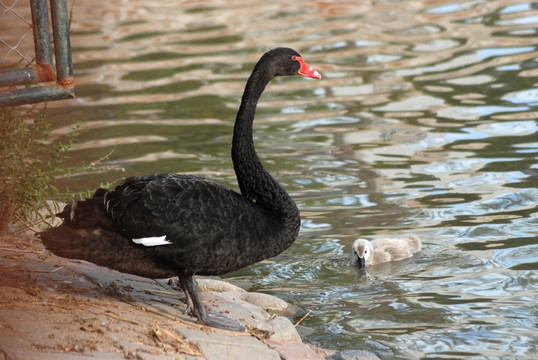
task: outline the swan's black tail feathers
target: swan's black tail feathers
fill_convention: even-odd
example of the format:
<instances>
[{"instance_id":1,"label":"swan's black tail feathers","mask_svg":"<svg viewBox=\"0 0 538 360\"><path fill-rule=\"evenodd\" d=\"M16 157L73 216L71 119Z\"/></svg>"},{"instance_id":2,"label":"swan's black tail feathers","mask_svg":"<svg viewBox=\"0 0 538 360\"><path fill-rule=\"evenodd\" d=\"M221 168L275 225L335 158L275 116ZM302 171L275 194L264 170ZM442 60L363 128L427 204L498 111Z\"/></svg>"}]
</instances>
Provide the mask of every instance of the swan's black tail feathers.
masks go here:
<instances>
[{"instance_id":1,"label":"swan's black tail feathers","mask_svg":"<svg viewBox=\"0 0 538 360\"><path fill-rule=\"evenodd\" d=\"M102 227L109 228L111 225L106 213L105 204L105 198L108 191L99 187L92 197L84 200L74 202L65 206L62 212L58 213L57 216L63 219L65 223L70 224L77 228L81 228Z\"/></svg>"},{"instance_id":2,"label":"swan's black tail feathers","mask_svg":"<svg viewBox=\"0 0 538 360\"><path fill-rule=\"evenodd\" d=\"M106 189L98 188L91 198L75 202L71 204L67 204L61 212L55 215L63 219L63 224L57 227L51 228L37 234L42 240L47 249L59 256L69 258L93 261L95 255L103 256L103 253L96 254L96 252L105 252L108 246L117 246L128 241L122 235L112 231L107 230L106 226L111 222L106 218L105 197L107 193Z\"/></svg>"},{"instance_id":3,"label":"swan's black tail feathers","mask_svg":"<svg viewBox=\"0 0 538 360\"><path fill-rule=\"evenodd\" d=\"M174 270L160 265L153 249L147 249L143 246L137 245L118 231L111 219L107 216L106 203L107 191L103 189L98 189L91 198L66 205L63 211L56 215L64 220L63 224L57 227L50 228L38 234L46 248L57 256L88 261L98 265L124 272L152 278L165 277L176 275Z\"/></svg>"},{"instance_id":4,"label":"swan's black tail feathers","mask_svg":"<svg viewBox=\"0 0 538 360\"><path fill-rule=\"evenodd\" d=\"M144 246L137 246L132 244L131 240L118 233L98 227L81 229L73 227L64 223L58 227L48 229L38 234L46 248L57 256L74 259L85 260L101 266L127 273L150 278L164 278L177 275L175 269L160 263L154 252L146 250Z\"/></svg>"},{"instance_id":5,"label":"swan's black tail feathers","mask_svg":"<svg viewBox=\"0 0 538 360\"><path fill-rule=\"evenodd\" d=\"M96 227L79 229L62 223L61 226L48 229L38 234L46 248L57 256L74 259L93 261L105 257L110 248L111 244L121 245L126 239L122 235Z\"/></svg>"}]
</instances>

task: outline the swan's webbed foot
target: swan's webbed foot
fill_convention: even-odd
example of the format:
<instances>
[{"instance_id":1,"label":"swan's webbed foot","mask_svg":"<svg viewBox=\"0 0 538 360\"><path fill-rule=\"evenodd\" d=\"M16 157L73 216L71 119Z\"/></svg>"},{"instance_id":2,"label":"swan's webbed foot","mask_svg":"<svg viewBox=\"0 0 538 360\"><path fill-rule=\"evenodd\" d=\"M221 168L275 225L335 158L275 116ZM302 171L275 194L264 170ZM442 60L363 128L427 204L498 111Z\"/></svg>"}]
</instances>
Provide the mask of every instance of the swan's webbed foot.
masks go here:
<instances>
[{"instance_id":1,"label":"swan's webbed foot","mask_svg":"<svg viewBox=\"0 0 538 360\"><path fill-rule=\"evenodd\" d=\"M241 324L219 313L213 312L208 312L206 308L201 301L198 295L196 282L192 276L185 277L183 276L179 276L179 280L186 297L187 309L187 313L193 315L197 318L199 323L213 327L227 330L243 332L246 330Z\"/></svg>"},{"instance_id":2,"label":"swan's webbed foot","mask_svg":"<svg viewBox=\"0 0 538 360\"><path fill-rule=\"evenodd\" d=\"M233 320L228 317L217 312L208 312L206 320L204 324L213 327L231 331L244 332L247 330L243 327L240 323ZM199 318L198 321L202 322Z\"/></svg>"}]
</instances>

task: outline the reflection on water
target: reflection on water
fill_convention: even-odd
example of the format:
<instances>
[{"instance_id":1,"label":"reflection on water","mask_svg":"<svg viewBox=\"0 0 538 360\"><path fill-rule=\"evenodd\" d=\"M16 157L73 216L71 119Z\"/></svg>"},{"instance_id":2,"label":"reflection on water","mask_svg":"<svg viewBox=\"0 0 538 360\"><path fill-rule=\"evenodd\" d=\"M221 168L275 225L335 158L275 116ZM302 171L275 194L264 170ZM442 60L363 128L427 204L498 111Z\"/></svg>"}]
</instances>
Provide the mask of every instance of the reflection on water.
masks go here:
<instances>
[{"instance_id":1,"label":"reflection on water","mask_svg":"<svg viewBox=\"0 0 538 360\"><path fill-rule=\"evenodd\" d=\"M237 189L229 155L233 122L243 85L259 55L273 47L286 45L298 49L309 62L323 73L323 80L316 82L300 78L275 79L266 90L258 110L255 134L260 159L295 198L304 218L298 241L284 254L229 275L250 279L253 289L273 293L313 313L302 322L305 339L321 347L369 349L384 358L533 358L537 351L536 310L538 230L537 150L538 3L519 1L378 1L364 2L215 0L208 2L73 2L72 36L78 99L50 105L49 116L59 137L77 119L87 129L72 155L74 163L100 161L97 170L70 179L70 190L81 191L134 174L162 172L189 172L206 176ZM419 235L424 245L420 257L361 273L349 267L350 247L355 238L389 233Z\"/></svg>"}]
</instances>

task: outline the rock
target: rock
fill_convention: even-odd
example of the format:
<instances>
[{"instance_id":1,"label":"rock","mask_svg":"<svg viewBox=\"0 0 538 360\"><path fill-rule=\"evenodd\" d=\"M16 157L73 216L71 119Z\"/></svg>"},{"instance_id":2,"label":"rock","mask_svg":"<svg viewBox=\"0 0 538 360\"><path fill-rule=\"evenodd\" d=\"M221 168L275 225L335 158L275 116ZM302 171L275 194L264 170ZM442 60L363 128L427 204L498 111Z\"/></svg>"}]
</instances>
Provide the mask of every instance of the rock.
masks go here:
<instances>
[{"instance_id":1,"label":"rock","mask_svg":"<svg viewBox=\"0 0 538 360\"><path fill-rule=\"evenodd\" d=\"M299 310L299 308L277 297L268 294L247 292L244 296L243 300L253 304L260 307L270 313L276 315L284 316L289 317L295 315Z\"/></svg>"},{"instance_id":2,"label":"rock","mask_svg":"<svg viewBox=\"0 0 538 360\"><path fill-rule=\"evenodd\" d=\"M288 303L283 300L269 294L257 293L243 291L241 292L231 292L220 294L225 298L237 300L241 300L249 303L255 305L271 314L275 315L284 316L292 316L298 312L298 308Z\"/></svg>"},{"instance_id":3,"label":"rock","mask_svg":"<svg viewBox=\"0 0 538 360\"><path fill-rule=\"evenodd\" d=\"M210 305L212 309L240 322L244 326L252 331L263 335L262 337L281 342L287 342L302 341L299 334L289 319L285 317L272 315L267 312L256 305L252 304L237 297L235 295L239 296L244 293L227 292L229 293L221 293L203 292L201 295L205 303Z\"/></svg>"},{"instance_id":4,"label":"rock","mask_svg":"<svg viewBox=\"0 0 538 360\"><path fill-rule=\"evenodd\" d=\"M281 316L276 316L264 322L259 322L257 329L262 330L272 333L268 338L270 340L274 342L284 343L289 342L302 341L300 336L293 325L289 319Z\"/></svg>"},{"instance_id":5,"label":"rock","mask_svg":"<svg viewBox=\"0 0 538 360\"><path fill-rule=\"evenodd\" d=\"M277 350L282 360L325 360L325 358L313 350L313 349L299 341L297 342L288 342L283 344L269 340L264 342L271 348Z\"/></svg>"},{"instance_id":6,"label":"rock","mask_svg":"<svg viewBox=\"0 0 538 360\"><path fill-rule=\"evenodd\" d=\"M196 279L198 286L199 291L209 291L221 293L230 292L247 292L239 287L225 281L209 278L197 278Z\"/></svg>"},{"instance_id":7,"label":"rock","mask_svg":"<svg viewBox=\"0 0 538 360\"><path fill-rule=\"evenodd\" d=\"M197 278L198 286L199 291L204 292L210 291L219 293L223 297L231 301L241 300L257 306L270 313L270 314L284 316L292 316L298 312L298 307L292 305L283 300L269 294L249 292L244 290L239 287L224 281L210 278Z\"/></svg>"},{"instance_id":8,"label":"rock","mask_svg":"<svg viewBox=\"0 0 538 360\"><path fill-rule=\"evenodd\" d=\"M216 331L207 333L191 329L179 328L176 330L183 335L186 341L197 345L199 350L203 353L206 359L252 359L275 360L280 360L281 358L277 351L269 348L255 338L247 334L239 335L237 333Z\"/></svg>"}]
</instances>

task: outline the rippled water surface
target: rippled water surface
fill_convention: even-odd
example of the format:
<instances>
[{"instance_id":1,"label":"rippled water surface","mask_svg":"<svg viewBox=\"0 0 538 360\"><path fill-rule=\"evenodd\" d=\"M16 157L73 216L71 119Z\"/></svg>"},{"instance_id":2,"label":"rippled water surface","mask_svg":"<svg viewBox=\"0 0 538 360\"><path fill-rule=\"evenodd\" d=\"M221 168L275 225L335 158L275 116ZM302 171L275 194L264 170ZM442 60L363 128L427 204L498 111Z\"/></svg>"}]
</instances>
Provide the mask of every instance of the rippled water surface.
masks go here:
<instances>
[{"instance_id":1,"label":"rippled water surface","mask_svg":"<svg viewBox=\"0 0 538 360\"><path fill-rule=\"evenodd\" d=\"M70 191L83 191L130 175L163 172L190 172L213 179L237 189L229 153L233 123L242 88L255 62L264 51L277 46L293 47L324 76L320 81L297 77L276 79L269 85L259 105L255 127L255 141L262 162L294 197L302 212L302 228L296 243L281 255L228 276L248 280L252 289L274 294L312 313L300 324L306 341L330 349L368 349L383 358L447 358L532 359L537 355L538 225L538 124L538 3L522 1L427 1L291 1L211 0L203 1L73 1L72 38L78 99L50 104L49 116L59 137L78 119L86 130L72 154L73 162L96 163L96 169L69 179ZM350 247L355 238L390 234L416 234L423 240L423 251L411 260L358 272L349 266Z\"/></svg>"}]
</instances>

